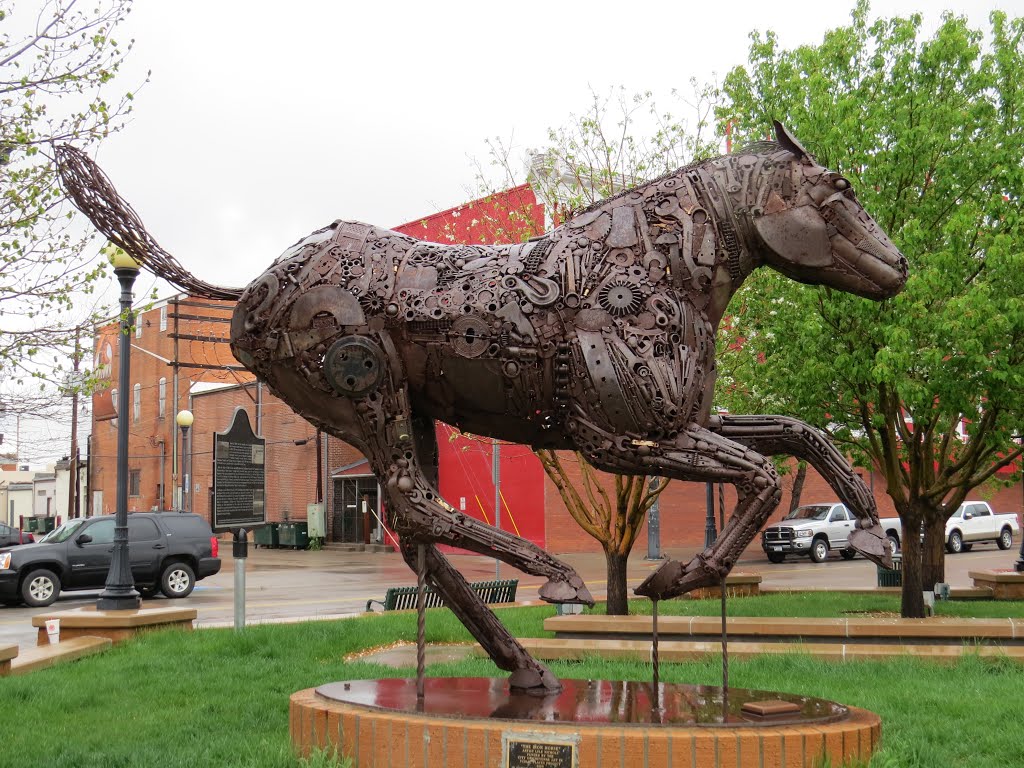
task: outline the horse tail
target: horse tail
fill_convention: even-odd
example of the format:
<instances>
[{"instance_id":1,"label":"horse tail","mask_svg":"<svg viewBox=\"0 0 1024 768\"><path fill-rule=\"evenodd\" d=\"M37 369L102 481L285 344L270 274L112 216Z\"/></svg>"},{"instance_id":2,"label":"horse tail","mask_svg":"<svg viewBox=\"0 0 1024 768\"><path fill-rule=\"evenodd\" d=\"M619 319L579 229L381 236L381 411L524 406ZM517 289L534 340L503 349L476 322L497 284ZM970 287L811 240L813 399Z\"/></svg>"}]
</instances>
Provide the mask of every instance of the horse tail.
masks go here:
<instances>
[{"instance_id":1,"label":"horse tail","mask_svg":"<svg viewBox=\"0 0 1024 768\"><path fill-rule=\"evenodd\" d=\"M137 213L119 194L109 179L96 163L82 151L67 144L61 144L54 147L56 165L61 186L72 202L107 239L122 249L150 271L192 295L213 299L239 300L243 289L216 286L198 279L188 271L171 255L165 251L147 231Z\"/></svg>"}]
</instances>

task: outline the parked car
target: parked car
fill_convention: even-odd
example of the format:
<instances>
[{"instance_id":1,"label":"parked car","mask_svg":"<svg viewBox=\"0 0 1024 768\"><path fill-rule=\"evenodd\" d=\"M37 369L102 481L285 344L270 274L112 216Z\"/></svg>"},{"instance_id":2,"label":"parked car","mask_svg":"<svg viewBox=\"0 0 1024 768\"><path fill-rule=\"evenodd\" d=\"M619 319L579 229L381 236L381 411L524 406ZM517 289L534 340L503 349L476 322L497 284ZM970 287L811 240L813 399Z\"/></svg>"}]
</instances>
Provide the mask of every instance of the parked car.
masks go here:
<instances>
[{"instance_id":1,"label":"parked car","mask_svg":"<svg viewBox=\"0 0 1024 768\"><path fill-rule=\"evenodd\" d=\"M971 550L974 544L988 541L995 542L1000 549L1010 549L1013 544L1013 538L1021 531L1015 513L995 513L986 501L964 501L947 520L944 533L947 552L954 554ZM889 537L898 544L903 537L899 518L888 518L881 521Z\"/></svg>"},{"instance_id":2,"label":"parked car","mask_svg":"<svg viewBox=\"0 0 1024 768\"><path fill-rule=\"evenodd\" d=\"M848 544L849 536L856 528L856 519L843 504L835 502L801 506L791 512L780 522L766 527L762 533L762 549L772 563L781 563L787 555L809 556L815 562L824 562L830 550L838 550L844 559L852 559L856 553Z\"/></svg>"},{"instance_id":3,"label":"parked car","mask_svg":"<svg viewBox=\"0 0 1024 768\"><path fill-rule=\"evenodd\" d=\"M69 520L37 542L0 551L0 601L9 604L24 602L31 606L47 606L53 603L62 591L104 588L112 557L114 534L114 515ZM144 597L153 597L159 591L171 598L182 598L191 593L196 581L215 574L220 570L218 543L206 521L198 515L173 513L133 513L128 516L129 556L135 586Z\"/></svg>"},{"instance_id":4,"label":"parked car","mask_svg":"<svg viewBox=\"0 0 1024 768\"><path fill-rule=\"evenodd\" d=\"M32 534L5 524L0 523L0 548L9 547L33 542L34 538Z\"/></svg>"}]
</instances>

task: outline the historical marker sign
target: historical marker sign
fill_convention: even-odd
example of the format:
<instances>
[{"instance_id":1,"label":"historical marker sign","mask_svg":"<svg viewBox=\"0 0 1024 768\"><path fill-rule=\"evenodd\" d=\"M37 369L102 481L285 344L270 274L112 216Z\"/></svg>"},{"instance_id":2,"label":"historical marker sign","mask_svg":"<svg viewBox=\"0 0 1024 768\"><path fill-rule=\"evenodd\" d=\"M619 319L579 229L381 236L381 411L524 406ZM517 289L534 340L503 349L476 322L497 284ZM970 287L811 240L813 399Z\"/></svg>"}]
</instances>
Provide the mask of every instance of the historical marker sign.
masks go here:
<instances>
[{"instance_id":1,"label":"historical marker sign","mask_svg":"<svg viewBox=\"0 0 1024 768\"><path fill-rule=\"evenodd\" d=\"M516 733L506 732L503 736L503 768L578 768L578 737L557 734L529 732L525 733Z\"/></svg>"},{"instance_id":2,"label":"historical marker sign","mask_svg":"<svg viewBox=\"0 0 1024 768\"><path fill-rule=\"evenodd\" d=\"M256 436L251 427L248 415L242 407L235 408L231 424L225 432L215 433L213 451L214 462L213 481L214 498L212 528L216 533L243 527L249 528L266 524L265 493L265 439Z\"/></svg>"}]
</instances>

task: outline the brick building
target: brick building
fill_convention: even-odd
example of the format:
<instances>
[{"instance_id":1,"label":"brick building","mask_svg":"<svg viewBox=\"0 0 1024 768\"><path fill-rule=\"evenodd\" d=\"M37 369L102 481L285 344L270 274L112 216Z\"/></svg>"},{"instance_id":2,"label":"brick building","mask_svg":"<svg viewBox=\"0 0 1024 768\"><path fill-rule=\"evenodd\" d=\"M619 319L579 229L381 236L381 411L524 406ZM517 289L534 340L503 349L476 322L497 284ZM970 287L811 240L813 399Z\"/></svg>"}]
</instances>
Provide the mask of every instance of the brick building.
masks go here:
<instances>
[{"instance_id":1,"label":"brick building","mask_svg":"<svg viewBox=\"0 0 1024 768\"><path fill-rule=\"evenodd\" d=\"M178 295L141 313L132 341L132 393L115 396L123 416L131 419L129 509L175 508L180 477L180 440L173 416L186 407L195 414L192 436L193 511L210 517L213 432L226 430L236 407L245 408L255 430L266 439L266 505L268 520L304 519L308 504L325 501L328 541L390 541L390 534L381 528L381 491L364 458L352 446L320 434L241 369L225 342L232 305ZM501 445L501 525L554 552L599 551L599 545L575 524L534 454L525 446ZM397 231L435 242L483 243L525 239L547 224L544 210L527 184L396 227ZM446 424L437 424L441 495L458 510L489 523L495 522L495 491L492 479L492 440L461 434ZM704 484L672 482L661 497L661 547L696 546L704 541L706 498ZM95 397L91 463L92 513L114 511L115 421L101 422L112 414L109 392ZM97 361L113 383L117 378L117 327L101 328L96 339ZM832 489L811 469L801 497L807 503L835 499ZM1002 512L1023 512L1021 485L996 491L990 501ZM882 517L895 514L881 477L864 472L865 481L874 489ZM786 492L776 518L788 507L791 476L784 478ZM580 478L574 455L564 459L570 474ZM640 531L635 552L646 550L646 530ZM736 495L725 487L725 510L730 511Z\"/></svg>"}]
</instances>

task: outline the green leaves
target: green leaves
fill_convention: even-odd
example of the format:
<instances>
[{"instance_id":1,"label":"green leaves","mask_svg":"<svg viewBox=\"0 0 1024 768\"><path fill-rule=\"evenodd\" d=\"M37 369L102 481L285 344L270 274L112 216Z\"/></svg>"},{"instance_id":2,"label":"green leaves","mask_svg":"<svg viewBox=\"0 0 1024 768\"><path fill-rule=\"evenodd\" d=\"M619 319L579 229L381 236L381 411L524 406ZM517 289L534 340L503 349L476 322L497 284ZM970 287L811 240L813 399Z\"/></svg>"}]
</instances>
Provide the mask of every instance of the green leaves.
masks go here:
<instances>
[{"instance_id":1,"label":"green leaves","mask_svg":"<svg viewBox=\"0 0 1024 768\"><path fill-rule=\"evenodd\" d=\"M82 298L91 293L94 281L104 273L103 264L96 262L93 228L75 218L63 199L50 158L50 146L61 141L92 146L120 127L122 119L130 112L131 94L111 99L108 89L132 45L121 48L111 35L130 10L130 0L102 0L84 7L66 0L37 4L4 0L0 17L9 22L0 33L0 124L3 128L0 160L0 379L39 374L56 382L60 379L59 366L42 369L31 364L36 349L67 351L74 337L73 328L93 323L102 308ZM13 35L10 29L32 30L24 36Z\"/></svg>"},{"instance_id":2,"label":"green leaves","mask_svg":"<svg viewBox=\"0 0 1024 768\"><path fill-rule=\"evenodd\" d=\"M720 367L728 381L757 383L734 386L728 408L756 412L770 405L832 428L886 472L894 499L943 498L953 506L957 494L948 477L955 473L962 490L989 477L1000 457L1020 450L1011 439L1024 416L1024 304L1019 286L1024 267L1024 239L1020 208L1024 193L1024 133L1019 122L1024 102L1024 20L993 13L989 31L971 29L966 20L947 13L933 36L924 40L920 15L867 22L868 3L859 2L849 26L827 32L820 45L781 50L773 33L753 34L748 64L725 77L719 120L731 119L740 140L760 138L772 118L782 119L819 160L852 179L860 199L910 261L911 275L904 293L880 305L823 289L812 289L760 274L737 298L744 310L722 343ZM957 424L967 424L965 439L944 439ZM936 474L935 463L951 471Z\"/></svg>"}]
</instances>

